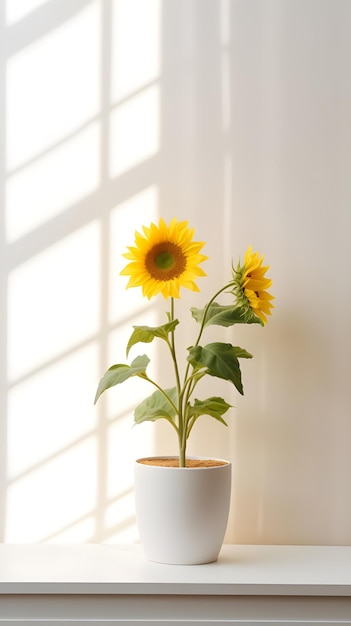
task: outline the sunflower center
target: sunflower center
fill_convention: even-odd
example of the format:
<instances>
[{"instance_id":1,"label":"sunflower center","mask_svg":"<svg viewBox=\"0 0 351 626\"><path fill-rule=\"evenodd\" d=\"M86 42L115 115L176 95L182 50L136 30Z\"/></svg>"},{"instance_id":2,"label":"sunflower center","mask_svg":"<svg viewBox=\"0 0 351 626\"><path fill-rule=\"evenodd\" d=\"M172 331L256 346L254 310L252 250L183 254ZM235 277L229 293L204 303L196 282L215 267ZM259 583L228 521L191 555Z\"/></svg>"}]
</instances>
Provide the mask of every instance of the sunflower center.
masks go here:
<instances>
[{"instance_id":1,"label":"sunflower center","mask_svg":"<svg viewBox=\"0 0 351 626\"><path fill-rule=\"evenodd\" d=\"M146 268L153 279L164 281L171 280L181 275L184 271L186 267L186 257L182 249L176 244L169 242L162 242L152 247L153 248L147 253L145 261Z\"/></svg>"},{"instance_id":2,"label":"sunflower center","mask_svg":"<svg viewBox=\"0 0 351 626\"><path fill-rule=\"evenodd\" d=\"M157 267L162 270L167 270L173 268L175 261L174 257L171 253L167 251L162 251L164 252L161 252L156 256L154 260Z\"/></svg>"}]
</instances>

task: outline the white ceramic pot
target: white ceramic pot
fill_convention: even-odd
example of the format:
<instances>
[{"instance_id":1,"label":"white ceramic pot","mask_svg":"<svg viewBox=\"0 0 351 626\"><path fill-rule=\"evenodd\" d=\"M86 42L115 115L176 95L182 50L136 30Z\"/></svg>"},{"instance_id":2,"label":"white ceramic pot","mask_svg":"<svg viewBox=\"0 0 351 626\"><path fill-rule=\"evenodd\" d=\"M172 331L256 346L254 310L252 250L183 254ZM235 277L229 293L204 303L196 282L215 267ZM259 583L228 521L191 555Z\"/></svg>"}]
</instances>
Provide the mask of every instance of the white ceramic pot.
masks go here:
<instances>
[{"instance_id":1,"label":"white ceramic pot","mask_svg":"<svg viewBox=\"0 0 351 626\"><path fill-rule=\"evenodd\" d=\"M163 467L142 464L140 458L135 464L135 495L137 523L141 540L147 560L170 564L201 564L216 561L223 542L229 514L231 483L231 463L227 462L218 466L195 468Z\"/></svg>"}]
</instances>

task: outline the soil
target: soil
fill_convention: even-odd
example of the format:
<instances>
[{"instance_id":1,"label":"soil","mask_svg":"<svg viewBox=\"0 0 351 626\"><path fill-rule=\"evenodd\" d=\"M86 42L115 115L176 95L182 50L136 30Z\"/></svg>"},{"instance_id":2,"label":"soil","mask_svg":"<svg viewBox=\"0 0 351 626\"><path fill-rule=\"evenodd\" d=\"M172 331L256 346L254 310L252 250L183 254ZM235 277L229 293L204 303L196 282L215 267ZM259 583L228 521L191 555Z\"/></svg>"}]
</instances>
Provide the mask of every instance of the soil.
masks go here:
<instances>
[{"instance_id":1,"label":"soil","mask_svg":"<svg viewBox=\"0 0 351 626\"><path fill-rule=\"evenodd\" d=\"M139 459L138 462L142 464L155 466L170 467L179 467L179 462L178 458L146 458L144 459ZM209 467L213 467L227 465L227 462L223 461L216 460L210 459L186 459L186 467L197 468Z\"/></svg>"}]
</instances>

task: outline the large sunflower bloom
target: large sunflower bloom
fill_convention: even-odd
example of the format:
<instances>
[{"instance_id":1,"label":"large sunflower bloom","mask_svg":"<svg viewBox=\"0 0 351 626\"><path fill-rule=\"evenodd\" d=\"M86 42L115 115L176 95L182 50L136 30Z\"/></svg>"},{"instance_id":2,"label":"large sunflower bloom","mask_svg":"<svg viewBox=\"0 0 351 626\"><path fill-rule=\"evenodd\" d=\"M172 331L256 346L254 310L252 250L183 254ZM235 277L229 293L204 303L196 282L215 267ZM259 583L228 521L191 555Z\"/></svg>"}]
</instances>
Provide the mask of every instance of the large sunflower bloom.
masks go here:
<instances>
[{"instance_id":1,"label":"large sunflower bloom","mask_svg":"<svg viewBox=\"0 0 351 626\"><path fill-rule=\"evenodd\" d=\"M188 221L178 222L174 217L168 226L161 217L158 224L151 223L150 227L143 226L143 234L135 232L135 246L128 247L128 252L122 255L130 261L120 274L130 276L127 288L141 286L143 295L149 299L160 293L166 298L170 297L179 298L180 287L185 287L193 291L199 291L194 280L200 276L206 276L205 272L197 265L208 258L199 253L205 242L191 241L195 230L188 228Z\"/></svg>"},{"instance_id":2,"label":"large sunflower bloom","mask_svg":"<svg viewBox=\"0 0 351 626\"><path fill-rule=\"evenodd\" d=\"M246 309L247 313L252 313L261 319L265 324L267 321L267 315L271 315L271 310L274 305L270 302L275 298L266 290L271 286L272 281L264 276L269 268L269 266L262 266L264 256L259 257L257 252L253 253L251 246L246 251L243 265L239 264L236 270L234 270L234 291L239 305Z\"/></svg>"}]
</instances>

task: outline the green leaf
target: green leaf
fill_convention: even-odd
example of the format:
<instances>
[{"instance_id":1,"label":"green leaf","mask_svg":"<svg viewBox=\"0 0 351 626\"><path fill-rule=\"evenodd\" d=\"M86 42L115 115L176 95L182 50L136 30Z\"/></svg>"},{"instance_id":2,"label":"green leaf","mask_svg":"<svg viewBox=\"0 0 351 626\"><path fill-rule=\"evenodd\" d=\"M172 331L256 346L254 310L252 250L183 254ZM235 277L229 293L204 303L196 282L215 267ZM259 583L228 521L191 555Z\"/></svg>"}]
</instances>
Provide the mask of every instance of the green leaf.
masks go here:
<instances>
[{"instance_id":1,"label":"green leaf","mask_svg":"<svg viewBox=\"0 0 351 626\"><path fill-rule=\"evenodd\" d=\"M223 424L227 426L227 424L222 417L223 414L226 413L231 406L225 400L220 397L211 397L204 400L195 399L194 405L189 407L189 412L188 410L189 417L195 417L196 419L202 415L208 415L215 418Z\"/></svg>"},{"instance_id":2,"label":"green leaf","mask_svg":"<svg viewBox=\"0 0 351 626\"><path fill-rule=\"evenodd\" d=\"M117 364L110 367L106 372L100 381L97 390L94 402L94 405L102 393L109 388L123 382L133 376L141 376L145 375L147 366L150 360L146 355L135 357L130 366L125 364Z\"/></svg>"},{"instance_id":3,"label":"green leaf","mask_svg":"<svg viewBox=\"0 0 351 626\"><path fill-rule=\"evenodd\" d=\"M167 340L169 333L173 331L180 322L177 320L172 320L172 321L163 325L157 327L141 326L133 326L134 330L128 342L126 353L127 357L132 346L139 342L148 343L152 342L155 337Z\"/></svg>"},{"instance_id":4,"label":"green leaf","mask_svg":"<svg viewBox=\"0 0 351 626\"><path fill-rule=\"evenodd\" d=\"M233 346L234 351L237 358L246 358L248 359L253 358L253 355L242 348L238 346Z\"/></svg>"},{"instance_id":5,"label":"green leaf","mask_svg":"<svg viewBox=\"0 0 351 626\"><path fill-rule=\"evenodd\" d=\"M258 323L264 326L263 321L253 314L249 315L245 308L236 306L225 306L214 302L208 307L204 326L217 325L228 327L237 324L249 324ZM198 323L202 322L205 310L192 307L191 312L193 317Z\"/></svg>"},{"instance_id":6,"label":"green leaf","mask_svg":"<svg viewBox=\"0 0 351 626\"><path fill-rule=\"evenodd\" d=\"M208 375L231 381L239 392L243 395L243 389L241 379L241 374L240 367L237 355L237 348L228 343L220 343L216 342L203 346L194 346L189 349L189 355L187 360L197 369L200 367L206 367Z\"/></svg>"},{"instance_id":7,"label":"green leaf","mask_svg":"<svg viewBox=\"0 0 351 626\"><path fill-rule=\"evenodd\" d=\"M156 390L152 395L147 398L136 407L134 414L134 422L137 424L147 421L155 421L158 419L164 418L169 421L173 422L176 415L177 414L174 407L171 402L177 406L178 397L176 387L164 390L171 401L170 402L160 390Z\"/></svg>"}]
</instances>

